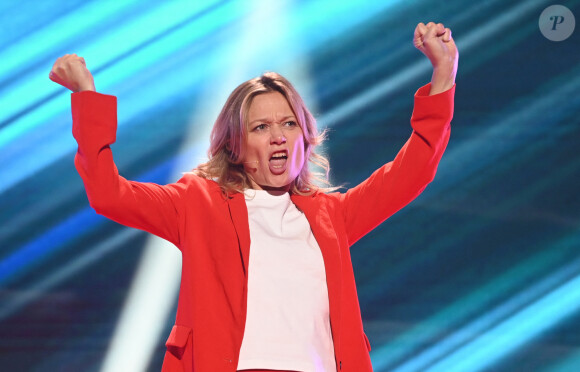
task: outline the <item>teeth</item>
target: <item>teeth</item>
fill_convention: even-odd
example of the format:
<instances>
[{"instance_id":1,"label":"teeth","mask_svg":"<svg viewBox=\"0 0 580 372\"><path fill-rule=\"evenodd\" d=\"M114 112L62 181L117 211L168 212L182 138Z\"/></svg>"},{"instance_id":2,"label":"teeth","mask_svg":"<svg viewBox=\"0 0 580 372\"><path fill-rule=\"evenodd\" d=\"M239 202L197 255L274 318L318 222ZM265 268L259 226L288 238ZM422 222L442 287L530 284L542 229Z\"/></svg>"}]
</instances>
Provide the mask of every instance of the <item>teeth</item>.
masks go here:
<instances>
[{"instance_id":1,"label":"teeth","mask_svg":"<svg viewBox=\"0 0 580 372\"><path fill-rule=\"evenodd\" d=\"M279 154L275 154L271 157L274 158L281 158L286 157L286 154L282 153L277 153Z\"/></svg>"}]
</instances>

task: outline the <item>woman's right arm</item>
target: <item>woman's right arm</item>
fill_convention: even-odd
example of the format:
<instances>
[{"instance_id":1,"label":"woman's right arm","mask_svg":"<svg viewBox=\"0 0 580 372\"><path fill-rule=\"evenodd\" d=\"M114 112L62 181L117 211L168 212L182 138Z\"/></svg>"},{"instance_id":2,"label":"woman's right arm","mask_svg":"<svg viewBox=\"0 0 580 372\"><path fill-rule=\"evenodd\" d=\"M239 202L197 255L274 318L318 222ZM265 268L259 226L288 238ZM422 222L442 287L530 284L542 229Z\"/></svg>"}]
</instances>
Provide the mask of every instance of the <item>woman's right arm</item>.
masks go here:
<instances>
[{"instance_id":1,"label":"woman's right arm","mask_svg":"<svg viewBox=\"0 0 580 372\"><path fill-rule=\"evenodd\" d=\"M83 181L90 204L96 212L127 226L143 229L170 241L178 246L180 242L179 227L183 204L182 200L186 187L186 178L175 184L164 186L154 184L129 181L119 175L114 162L110 145L115 142L117 125L116 110L116 97L97 93L94 87L93 79L82 58L75 55L67 55L56 60L49 78L73 91L71 99L73 122L73 135L79 145L75 158L75 165Z\"/></svg>"}]
</instances>

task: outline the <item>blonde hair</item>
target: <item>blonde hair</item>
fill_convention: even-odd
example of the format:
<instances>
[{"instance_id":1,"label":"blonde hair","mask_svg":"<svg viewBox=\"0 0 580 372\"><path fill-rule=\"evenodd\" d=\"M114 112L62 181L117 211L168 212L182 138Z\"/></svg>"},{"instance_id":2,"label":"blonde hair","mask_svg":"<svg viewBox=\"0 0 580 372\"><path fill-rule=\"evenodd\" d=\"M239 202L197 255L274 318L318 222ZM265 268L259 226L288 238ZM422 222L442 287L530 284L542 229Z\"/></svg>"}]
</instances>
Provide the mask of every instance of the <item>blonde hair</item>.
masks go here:
<instances>
[{"instance_id":1,"label":"blonde hair","mask_svg":"<svg viewBox=\"0 0 580 372\"><path fill-rule=\"evenodd\" d=\"M192 171L197 175L207 179L215 180L220 186L224 193L239 192L252 187L250 180L243 167L242 161L245 149L247 126L247 115L253 100L257 95L273 92L279 92L285 97L294 113L303 132L305 157L308 161L321 168L322 172L311 172L308 166L304 166L291 187L291 192L302 195L309 195L319 190L324 192L336 190L329 185L328 176L330 167L327 159L313 150L325 140L325 132L319 133L313 116L307 108L301 97L289 81L277 73L269 72L260 76L242 83L231 93L216 120L210 136L210 146L208 152L209 161L199 165ZM315 181L328 186L323 188L316 185Z\"/></svg>"}]
</instances>

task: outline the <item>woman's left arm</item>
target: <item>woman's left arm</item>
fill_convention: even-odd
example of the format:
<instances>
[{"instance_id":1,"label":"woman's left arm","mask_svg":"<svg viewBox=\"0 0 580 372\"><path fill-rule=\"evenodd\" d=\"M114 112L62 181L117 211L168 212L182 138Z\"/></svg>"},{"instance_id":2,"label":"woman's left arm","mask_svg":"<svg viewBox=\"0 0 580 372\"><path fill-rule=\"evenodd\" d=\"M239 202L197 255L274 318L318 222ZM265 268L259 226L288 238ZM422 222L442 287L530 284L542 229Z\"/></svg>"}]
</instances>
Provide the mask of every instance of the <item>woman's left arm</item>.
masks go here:
<instances>
[{"instance_id":1,"label":"woman's left arm","mask_svg":"<svg viewBox=\"0 0 580 372\"><path fill-rule=\"evenodd\" d=\"M429 58L433 66L432 82L418 90L415 96L415 104L411 120L413 131L411 136L393 160L376 171L365 181L340 196L349 243L351 245L387 218L416 198L433 179L440 160L449 140L450 124L453 114L453 104L458 56L457 49L451 35L451 31L442 25L431 22L426 25L420 23L414 31L414 45Z\"/></svg>"}]
</instances>

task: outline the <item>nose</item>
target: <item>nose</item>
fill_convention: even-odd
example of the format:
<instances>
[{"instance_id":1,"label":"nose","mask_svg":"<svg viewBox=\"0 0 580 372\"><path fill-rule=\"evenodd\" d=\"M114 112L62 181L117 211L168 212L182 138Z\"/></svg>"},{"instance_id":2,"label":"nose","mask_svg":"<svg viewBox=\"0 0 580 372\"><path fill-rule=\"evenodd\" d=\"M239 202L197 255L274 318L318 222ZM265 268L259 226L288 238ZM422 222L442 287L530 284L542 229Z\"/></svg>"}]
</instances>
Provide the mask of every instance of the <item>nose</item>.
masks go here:
<instances>
[{"instance_id":1,"label":"nose","mask_svg":"<svg viewBox=\"0 0 580 372\"><path fill-rule=\"evenodd\" d=\"M282 129L277 126L273 126L272 130L271 131L271 143L276 144L282 144L286 142L286 138L284 134Z\"/></svg>"}]
</instances>

